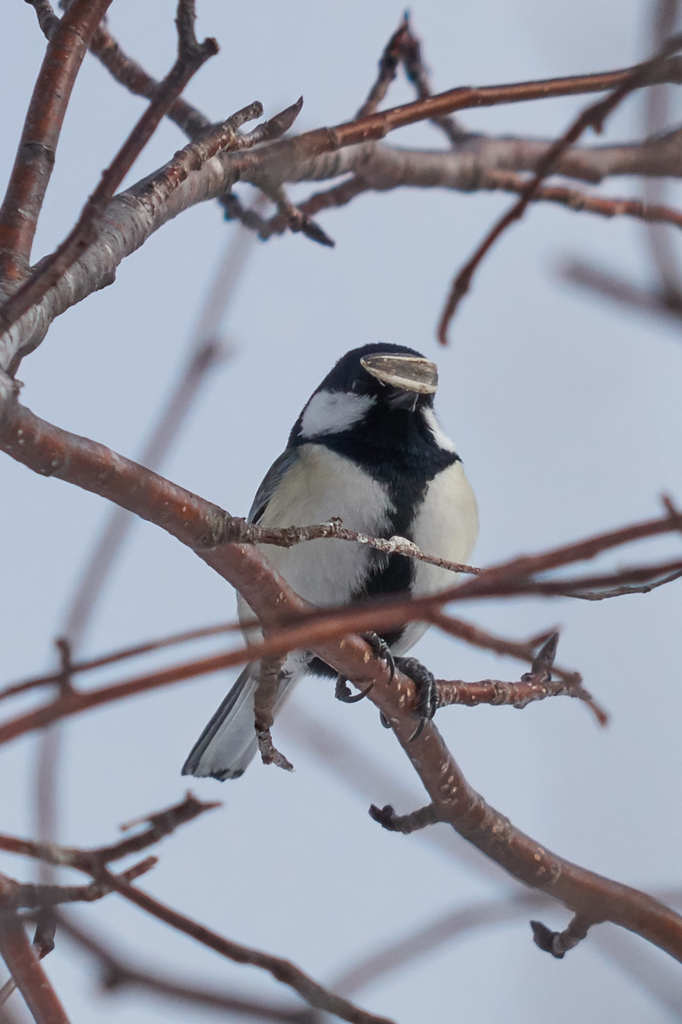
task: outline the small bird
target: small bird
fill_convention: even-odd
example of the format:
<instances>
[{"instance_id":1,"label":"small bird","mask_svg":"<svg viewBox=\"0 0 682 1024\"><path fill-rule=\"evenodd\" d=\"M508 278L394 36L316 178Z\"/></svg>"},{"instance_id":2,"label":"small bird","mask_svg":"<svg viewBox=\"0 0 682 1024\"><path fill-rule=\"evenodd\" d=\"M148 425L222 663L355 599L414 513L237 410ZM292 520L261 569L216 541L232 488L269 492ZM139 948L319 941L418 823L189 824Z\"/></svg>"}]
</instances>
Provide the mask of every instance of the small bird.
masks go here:
<instances>
[{"instance_id":1,"label":"small bird","mask_svg":"<svg viewBox=\"0 0 682 1024\"><path fill-rule=\"evenodd\" d=\"M438 380L437 366L413 349L392 344L371 344L350 351L339 360L308 400L292 429L285 451L273 464L258 489L247 520L269 528L309 525L340 517L345 527L375 537L405 537L429 554L459 563L468 561L478 533L477 503L454 445L441 428L432 407ZM336 539L319 539L286 548L260 544L262 554L300 596L315 606L337 606L379 596L430 594L453 583L449 571L399 554L386 554L357 543ZM259 678L259 662L247 665L193 747L183 767L182 774L226 780L241 776L257 750L253 701ZM375 650L413 678L421 694L421 714L430 718L435 711L431 674L413 658L402 658L428 628L425 622L412 622L379 636L367 636ZM279 679L276 708L305 673L335 677L332 669L308 651L288 654ZM241 623L255 618L245 600L238 598ZM348 688L337 686L337 696L347 700ZM244 635L254 638L253 626Z\"/></svg>"}]
</instances>

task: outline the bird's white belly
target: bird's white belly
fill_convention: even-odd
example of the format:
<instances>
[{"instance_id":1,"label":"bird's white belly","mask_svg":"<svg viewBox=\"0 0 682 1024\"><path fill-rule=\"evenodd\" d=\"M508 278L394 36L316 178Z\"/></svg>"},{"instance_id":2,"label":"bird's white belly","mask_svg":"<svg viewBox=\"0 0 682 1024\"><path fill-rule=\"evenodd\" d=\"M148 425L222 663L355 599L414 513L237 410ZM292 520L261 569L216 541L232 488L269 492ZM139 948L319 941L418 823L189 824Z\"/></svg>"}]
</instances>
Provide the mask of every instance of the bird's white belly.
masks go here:
<instances>
[{"instance_id":1,"label":"bird's white belly","mask_svg":"<svg viewBox=\"0 0 682 1024\"><path fill-rule=\"evenodd\" d=\"M456 462L441 472L429 483L425 497L416 516L411 530L412 540L425 553L443 558L449 561L463 563L468 562L478 535L478 515L475 497L460 462ZM458 577L450 571L416 560L412 592L414 596L428 595L452 585ZM428 628L428 623L414 622L407 625L400 640L394 647L394 653L401 655L412 647Z\"/></svg>"}]
</instances>

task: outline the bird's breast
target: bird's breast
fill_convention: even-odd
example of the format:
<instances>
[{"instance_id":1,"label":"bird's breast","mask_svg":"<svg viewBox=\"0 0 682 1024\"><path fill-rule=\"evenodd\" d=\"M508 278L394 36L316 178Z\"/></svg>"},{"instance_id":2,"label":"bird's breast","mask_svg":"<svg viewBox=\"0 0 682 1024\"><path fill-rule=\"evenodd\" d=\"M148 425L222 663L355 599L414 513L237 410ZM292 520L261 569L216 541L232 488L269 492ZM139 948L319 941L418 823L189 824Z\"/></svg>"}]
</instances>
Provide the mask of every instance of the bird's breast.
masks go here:
<instances>
[{"instance_id":1,"label":"bird's breast","mask_svg":"<svg viewBox=\"0 0 682 1024\"><path fill-rule=\"evenodd\" d=\"M475 497L463 469L461 461L457 461L440 472L428 483L423 500L417 510L410 530L411 538L424 552L454 562L463 563L468 561L478 535L478 515ZM452 584L453 576L451 572L418 560L416 565L413 594L429 594Z\"/></svg>"},{"instance_id":2,"label":"bird's breast","mask_svg":"<svg viewBox=\"0 0 682 1024\"><path fill-rule=\"evenodd\" d=\"M304 444L299 449L299 457L275 490L259 522L264 527L304 526L324 522L335 516L341 517L345 527L374 536L385 535L392 508L386 488L348 458L318 444ZM296 592L307 601L320 606L348 603L366 576L372 553L368 547L334 538L301 543L290 548L261 545L262 549L271 565L280 572Z\"/></svg>"}]
</instances>

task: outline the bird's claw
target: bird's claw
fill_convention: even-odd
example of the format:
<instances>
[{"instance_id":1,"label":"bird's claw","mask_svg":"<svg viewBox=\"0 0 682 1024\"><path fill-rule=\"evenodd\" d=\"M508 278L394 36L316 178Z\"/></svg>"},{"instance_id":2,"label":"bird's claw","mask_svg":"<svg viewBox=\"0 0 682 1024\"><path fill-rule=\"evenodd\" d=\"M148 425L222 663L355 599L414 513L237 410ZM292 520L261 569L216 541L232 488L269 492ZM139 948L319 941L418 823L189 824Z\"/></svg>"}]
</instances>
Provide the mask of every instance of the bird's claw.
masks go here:
<instances>
[{"instance_id":1,"label":"bird's claw","mask_svg":"<svg viewBox=\"0 0 682 1024\"><path fill-rule=\"evenodd\" d=\"M416 713L419 718L417 726L410 738L410 742L416 740L423 730L425 723L433 718L438 706L438 693L434 675L416 658L404 657L395 659L396 666L414 682L417 692Z\"/></svg>"},{"instance_id":2,"label":"bird's claw","mask_svg":"<svg viewBox=\"0 0 682 1024\"><path fill-rule=\"evenodd\" d=\"M342 702L349 704L355 703L367 696L374 684L372 683L367 687L356 694L352 694L345 679L340 674L337 678L335 689L335 697Z\"/></svg>"},{"instance_id":3,"label":"bird's claw","mask_svg":"<svg viewBox=\"0 0 682 1024\"><path fill-rule=\"evenodd\" d=\"M388 644L380 635L373 631L362 633L363 637L372 649L375 656L385 661L390 674L390 682L394 678L396 667L396 662Z\"/></svg>"},{"instance_id":4,"label":"bird's claw","mask_svg":"<svg viewBox=\"0 0 682 1024\"><path fill-rule=\"evenodd\" d=\"M361 634L372 649L375 656L385 661L390 673L391 682L395 674L396 663L387 642L374 631ZM371 690L374 684L370 683L365 689L356 694L352 694L345 678L339 675L335 687L335 698L345 703L355 703L363 699Z\"/></svg>"}]
</instances>

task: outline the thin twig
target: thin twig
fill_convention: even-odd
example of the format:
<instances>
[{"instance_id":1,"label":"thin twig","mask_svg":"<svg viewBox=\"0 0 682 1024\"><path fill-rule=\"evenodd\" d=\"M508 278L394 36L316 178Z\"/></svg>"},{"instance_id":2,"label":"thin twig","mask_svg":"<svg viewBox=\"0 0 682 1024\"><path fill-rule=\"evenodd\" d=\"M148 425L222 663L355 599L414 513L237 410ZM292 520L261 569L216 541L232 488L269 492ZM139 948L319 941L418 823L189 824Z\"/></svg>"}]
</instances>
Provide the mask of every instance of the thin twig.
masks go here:
<instances>
[{"instance_id":1,"label":"thin twig","mask_svg":"<svg viewBox=\"0 0 682 1024\"><path fill-rule=\"evenodd\" d=\"M635 89L652 82L656 71L666 59L682 45L682 37L675 37L667 42L660 52L649 60L635 68L627 78L619 83L609 96L591 105L582 112L548 150L538 163L534 176L528 184L517 201L491 228L472 256L459 272L453 283L438 325L438 338L441 344L447 344L447 330L459 302L469 289L473 276L481 261L506 228L521 217L544 180L554 169L561 155L576 142L589 126L599 133L605 120L625 97Z\"/></svg>"},{"instance_id":2,"label":"thin twig","mask_svg":"<svg viewBox=\"0 0 682 1024\"><path fill-rule=\"evenodd\" d=\"M472 707L483 705L508 706L518 709L524 709L529 703L555 696L580 697L573 686L561 680L541 682L531 678L515 682L511 682L489 679L472 682L457 680L437 680L439 707L457 705Z\"/></svg>"},{"instance_id":3,"label":"thin twig","mask_svg":"<svg viewBox=\"0 0 682 1024\"><path fill-rule=\"evenodd\" d=\"M670 207L633 198L629 198L595 195L562 185L548 184L537 188L533 197L533 202L546 201L567 207L573 212L588 212L609 218L626 216L647 222L666 224L682 228L682 211ZM485 174L483 187L513 193L525 193L529 183L527 178L513 171L491 170Z\"/></svg>"},{"instance_id":4,"label":"thin twig","mask_svg":"<svg viewBox=\"0 0 682 1024\"><path fill-rule=\"evenodd\" d=\"M658 288L644 288L610 272L581 261L574 260L566 263L560 269L561 276L567 281L593 291L596 295L607 298L621 306L625 305L649 313L666 316L678 323L682 315L682 299L671 293Z\"/></svg>"},{"instance_id":5,"label":"thin twig","mask_svg":"<svg viewBox=\"0 0 682 1024\"><path fill-rule=\"evenodd\" d=\"M295 1011L289 1011L260 1001L237 997L230 992L209 989L205 984L193 984L179 981L176 973L170 974L148 969L141 969L138 963L124 957L77 925L69 918L59 915L60 934L65 934L94 958L100 968L102 988L109 993L130 988L139 989L167 999L177 1006L178 999L192 1007L205 1007L231 1014L238 1014L240 1020L249 1019L273 1021L285 1024L304 1024L307 1014Z\"/></svg>"},{"instance_id":6,"label":"thin twig","mask_svg":"<svg viewBox=\"0 0 682 1024\"><path fill-rule=\"evenodd\" d=\"M8 910L27 908L44 910L65 903L97 901L112 891L106 882L95 881L85 885L75 885L39 884L19 882L3 874L0 889L0 915L6 914ZM150 856L118 875L124 881L130 882L151 870L159 862L156 857Z\"/></svg>"},{"instance_id":7,"label":"thin twig","mask_svg":"<svg viewBox=\"0 0 682 1024\"><path fill-rule=\"evenodd\" d=\"M357 111L356 118L360 118L375 112L385 97L391 84L394 80L409 36L409 22L407 12L403 17L398 27L388 40L379 60L377 76L371 87L366 99Z\"/></svg>"},{"instance_id":8,"label":"thin twig","mask_svg":"<svg viewBox=\"0 0 682 1024\"><path fill-rule=\"evenodd\" d=\"M0 850L26 856L60 866L72 867L90 873L92 868L140 852L169 835L182 825L190 822L203 813L221 805L217 802L201 802L188 793L182 801L161 811L155 812L141 819L145 824L144 829L115 843L89 849L66 846L0 834Z\"/></svg>"},{"instance_id":9,"label":"thin twig","mask_svg":"<svg viewBox=\"0 0 682 1024\"><path fill-rule=\"evenodd\" d=\"M293 771L293 765L273 744L271 733L278 692L282 681L283 657L264 658L259 661L260 668L258 682L254 696L254 721L259 750L264 764L272 764L286 771Z\"/></svg>"},{"instance_id":10,"label":"thin twig","mask_svg":"<svg viewBox=\"0 0 682 1024\"><path fill-rule=\"evenodd\" d=\"M403 63L407 77L413 84L419 99L423 99L433 95L426 66L422 55L420 39L413 33L411 26L409 12L404 15L407 32L403 46L402 57ZM431 121L445 136L450 145L457 145L462 139L462 133L454 117L450 115L432 116Z\"/></svg>"},{"instance_id":11,"label":"thin twig","mask_svg":"<svg viewBox=\"0 0 682 1024\"><path fill-rule=\"evenodd\" d=\"M188 794L184 801L167 809L145 816L146 827L136 834L109 845L89 850L43 843L0 834L0 849L45 860L49 863L72 867L91 875L95 883L92 898L98 898L106 892L115 891L147 912L220 954L239 963L257 966L271 973L277 980L289 985L313 1006L318 1007L356 1024L390 1024L387 1019L367 1013L324 988L290 962L229 940L174 910L133 886L125 875L115 875L106 867L110 862L146 848L205 811L218 805L202 803ZM76 887L75 897L81 899L90 887ZM0 929L10 918L0 916ZM140 873L145 862L131 870ZM68 887L59 887L60 897ZM126 827L138 826L139 820ZM2 934L0 930L0 948L2 948Z\"/></svg>"},{"instance_id":12,"label":"thin twig","mask_svg":"<svg viewBox=\"0 0 682 1024\"><path fill-rule=\"evenodd\" d=\"M157 900L136 887L121 881L107 870L99 872L100 877L125 898L149 914L234 962L256 966L268 972L278 981L291 987L310 1005L324 1010L354 1024L393 1024L387 1018L368 1013L319 984L289 961L235 942L222 936Z\"/></svg>"},{"instance_id":13,"label":"thin twig","mask_svg":"<svg viewBox=\"0 0 682 1024\"><path fill-rule=\"evenodd\" d=\"M53 35L60 25L60 19L56 16L49 0L26 0L35 10L39 26L49 43Z\"/></svg>"}]
</instances>

